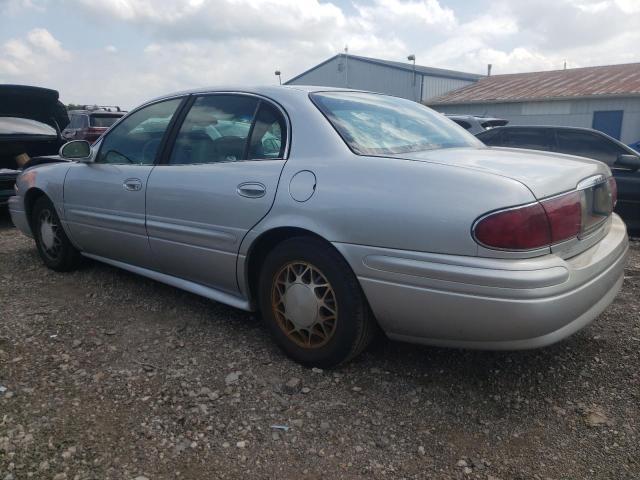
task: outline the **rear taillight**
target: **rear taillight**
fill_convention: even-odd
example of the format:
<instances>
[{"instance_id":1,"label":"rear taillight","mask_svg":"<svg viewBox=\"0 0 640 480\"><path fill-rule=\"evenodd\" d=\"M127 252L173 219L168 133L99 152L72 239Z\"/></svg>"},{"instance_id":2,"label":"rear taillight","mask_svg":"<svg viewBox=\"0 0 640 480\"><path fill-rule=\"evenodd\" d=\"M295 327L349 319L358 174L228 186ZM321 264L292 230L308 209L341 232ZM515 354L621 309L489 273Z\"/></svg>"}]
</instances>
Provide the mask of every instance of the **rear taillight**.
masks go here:
<instances>
[{"instance_id":1,"label":"rear taillight","mask_svg":"<svg viewBox=\"0 0 640 480\"><path fill-rule=\"evenodd\" d=\"M578 191L567 194L541 202L547 216L549 222L551 233L551 243L555 243L577 236L580 232L582 221L582 208L581 201L582 193Z\"/></svg>"},{"instance_id":2,"label":"rear taillight","mask_svg":"<svg viewBox=\"0 0 640 480\"><path fill-rule=\"evenodd\" d=\"M488 247L510 250L528 250L547 245L551 242L551 233L548 218L540 202L529 205L496 212L488 215L477 222L474 229L474 236L478 242Z\"/></svg>"},{"instance_id":3,"label":"rear taillight","mask_svg":"<svg viewBox=\"0 0 640 480\"><path fill-rule=\"evenodd\" d=\"M477 221L473 229L473 233L475 240L485 247L508 250L529 250L544 247L586 234L594 230L607 218L616 202L617 192L615 180L611 177L607 183L601 182L583 189L524 206L507 209L488 214Z\"/></svg>"}]
</instances>

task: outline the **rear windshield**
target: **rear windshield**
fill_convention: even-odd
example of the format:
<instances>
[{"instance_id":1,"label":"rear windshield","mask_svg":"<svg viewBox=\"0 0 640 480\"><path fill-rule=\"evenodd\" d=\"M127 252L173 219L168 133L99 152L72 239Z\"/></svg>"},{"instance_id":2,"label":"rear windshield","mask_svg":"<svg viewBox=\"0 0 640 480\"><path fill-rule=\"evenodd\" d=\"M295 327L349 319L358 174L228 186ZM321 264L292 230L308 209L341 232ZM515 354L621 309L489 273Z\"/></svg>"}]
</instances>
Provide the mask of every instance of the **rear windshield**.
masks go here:
<instances>
[{"instance_id":1,"label":"rear windshield","mask_svg":"<svg viewBox=\"0 0 640 480\"><path fill-rule=\"evenodd\" d=\"M122 115L90 115L90 125L93 127L109 127L115 123L118 119L122 117Z\"/></svg>"},{"instance_id":2,"label":"rear windshield","mask_svg":"<svg viewBox=\"0 0 640 480\"><path fill-rule=\"evenodd\" d=\"M445 148L483 146L475 137L457 126L440 114L416 102L400 98L376 94L356 92L324 92L311 94L312 100L327 117L346 143L358 155L388 155Z\"/></svg>"}]
</instances>

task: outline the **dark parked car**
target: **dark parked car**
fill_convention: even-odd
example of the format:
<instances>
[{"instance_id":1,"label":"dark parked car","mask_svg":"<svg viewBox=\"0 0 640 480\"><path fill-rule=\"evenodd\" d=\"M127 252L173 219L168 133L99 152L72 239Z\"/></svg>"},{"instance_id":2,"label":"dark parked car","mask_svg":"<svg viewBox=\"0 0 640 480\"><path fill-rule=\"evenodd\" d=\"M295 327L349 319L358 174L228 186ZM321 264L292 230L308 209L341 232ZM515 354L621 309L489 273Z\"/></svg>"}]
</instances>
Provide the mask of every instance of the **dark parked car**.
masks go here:
<instances>
[{"instance_id":1,"label":"dark parked car","mask_svg":"<svg viewBox=\"0 0 640 480\"><path fill-rule=\"evenodd\" d=\"M507 125L508 124L508 120L470 115L466 115L446 114L447 118L448 118L464 128L472 134L476 134L495 127Z\"/></svg>"},{"instance_id":2,"label":"dark parked car","mask_svg":"<svg viewBox=\"0 0 640 480\"><path fill-rule=\"evenodd\" d=\"M640 153L615 139L599 131L585 128L537 126L511 126L497 128L475 135L488 146L522 148L562 153L590 158L602 161L610 167L617 183L618 193L618 202L615 210L626 222L629 230L635 233L640 232L640 173L635 165L640 163Z\"/></svg>"},{"instance_id":3,"label":"dark parked car","mask_svg":"<svg viewBox=\"0 0 640 480\"><path fill-rule=\"evenodd\" d=\"M15 181L22 168L33 163L33 157L39 157L45 155L57 154L60 147L64 142L61 136L61 129L65 128L69 121L65 106L59 101L59 95L57 91L38 87L18 85L0 85L0 205L7 203L8 198L14 194L14 187Z\"/></svg>"},{"instance_id":4,"label":"dark parked car","mask_svg":"<svg viewBox=\"0 0 640 480\"><path fill-rule=\"evenodd\" d=\"M69 111L70 123L62 132L63 138L68 141L73 140L85 140L91 143L95 142L109 127L127 113L119 108L121 107L93 106L86 106L81 110L73 110Z\"/></svg>"}]
</instances>

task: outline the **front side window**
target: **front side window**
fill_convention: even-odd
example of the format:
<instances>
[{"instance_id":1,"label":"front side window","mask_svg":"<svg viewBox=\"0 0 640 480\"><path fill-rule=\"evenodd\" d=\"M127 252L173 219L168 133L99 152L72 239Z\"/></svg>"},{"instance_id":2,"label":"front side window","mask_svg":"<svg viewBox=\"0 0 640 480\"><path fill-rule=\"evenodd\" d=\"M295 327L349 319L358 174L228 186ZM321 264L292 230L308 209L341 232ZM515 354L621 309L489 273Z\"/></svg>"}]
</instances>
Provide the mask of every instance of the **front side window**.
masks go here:
<instances>
[{"instance_id":1,"label":"front side window","mask_svg":"<svg viewBox=\"0 0 640 480\"><path fill-rule=\"evenodd\" d=\"M131 114L111 130L103 140L100 150L95 163L151 165L154 163L162 139L173 116L183 99L172 99L147 106L140 109Z\"/></svg>"},{"instance_id":2,"label":"front side window","mask_svg":"<svg viewBox=\"0 0 640 480\"><path fill-rule=\"evenodd\" d=\"M312 100L326 116L353 152L360 155L389 155L445 148L482 146L482 143L469 133L454 126L442 115L418 103L400 98L375 94L356 92L324 92L311 94Z\"/></svg>"},{"instance_id":3,"label":"front side window","mask_svg":"<svg viewBox=\"0 0 640 480\"><path fill-rule=\"evenodd\" d=\"M198 97L185 118L176 139L169 163L174 165L199 164L239 161L246 158L246 149L251 127L259 100L255 97L236 95L210 95Z\"/></svg>"},{"instance_id":4,"label":"front side window","mask_svg":"<svg viewBox=\"0 0 640 480\"><path fill-rule=\"evenodd\" d=\"M570 131L558 130L557 134L558 146L558 151L561 153L586 157L602 161L611 166L617 159L619 154L630 153L606 138L594 133L583 131Z\"/></svg>"}]
</instances>

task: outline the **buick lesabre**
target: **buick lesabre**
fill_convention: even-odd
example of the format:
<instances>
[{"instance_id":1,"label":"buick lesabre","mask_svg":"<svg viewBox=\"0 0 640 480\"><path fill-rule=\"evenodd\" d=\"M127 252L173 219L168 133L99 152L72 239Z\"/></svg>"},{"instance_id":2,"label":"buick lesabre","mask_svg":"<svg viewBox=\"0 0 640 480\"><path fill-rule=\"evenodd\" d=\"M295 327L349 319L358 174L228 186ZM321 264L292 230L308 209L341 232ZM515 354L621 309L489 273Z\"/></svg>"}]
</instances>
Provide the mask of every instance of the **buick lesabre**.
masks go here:
<instances>
[{"instance_id":1,"label":"buick lesabre","mask_svg":"<svg viewBox=\"0 0 640 480\"><path fill-rule=\"evenodd\" d=\"M328 367L343 363L361 352L378 329L393 339L432 345L488 349L521 349L545 346L563 339L590 323L611 303L621 286L628 245L625 225L613 211L617 187L606 164L577 157L513 149L491 150L463 129L429 108L408 100L371 93L326 88L282 87L205 89L179 93L152 100L127 114L93 145L77 140L62 146L61 156L75 161L30 167L20 175L10 209L14 223L26 234L33 236L43 262L57 272L73 269L83 255L245 310L259 310L276 343L292 358L304 364Z\"/></svg>"}]
</instances>

